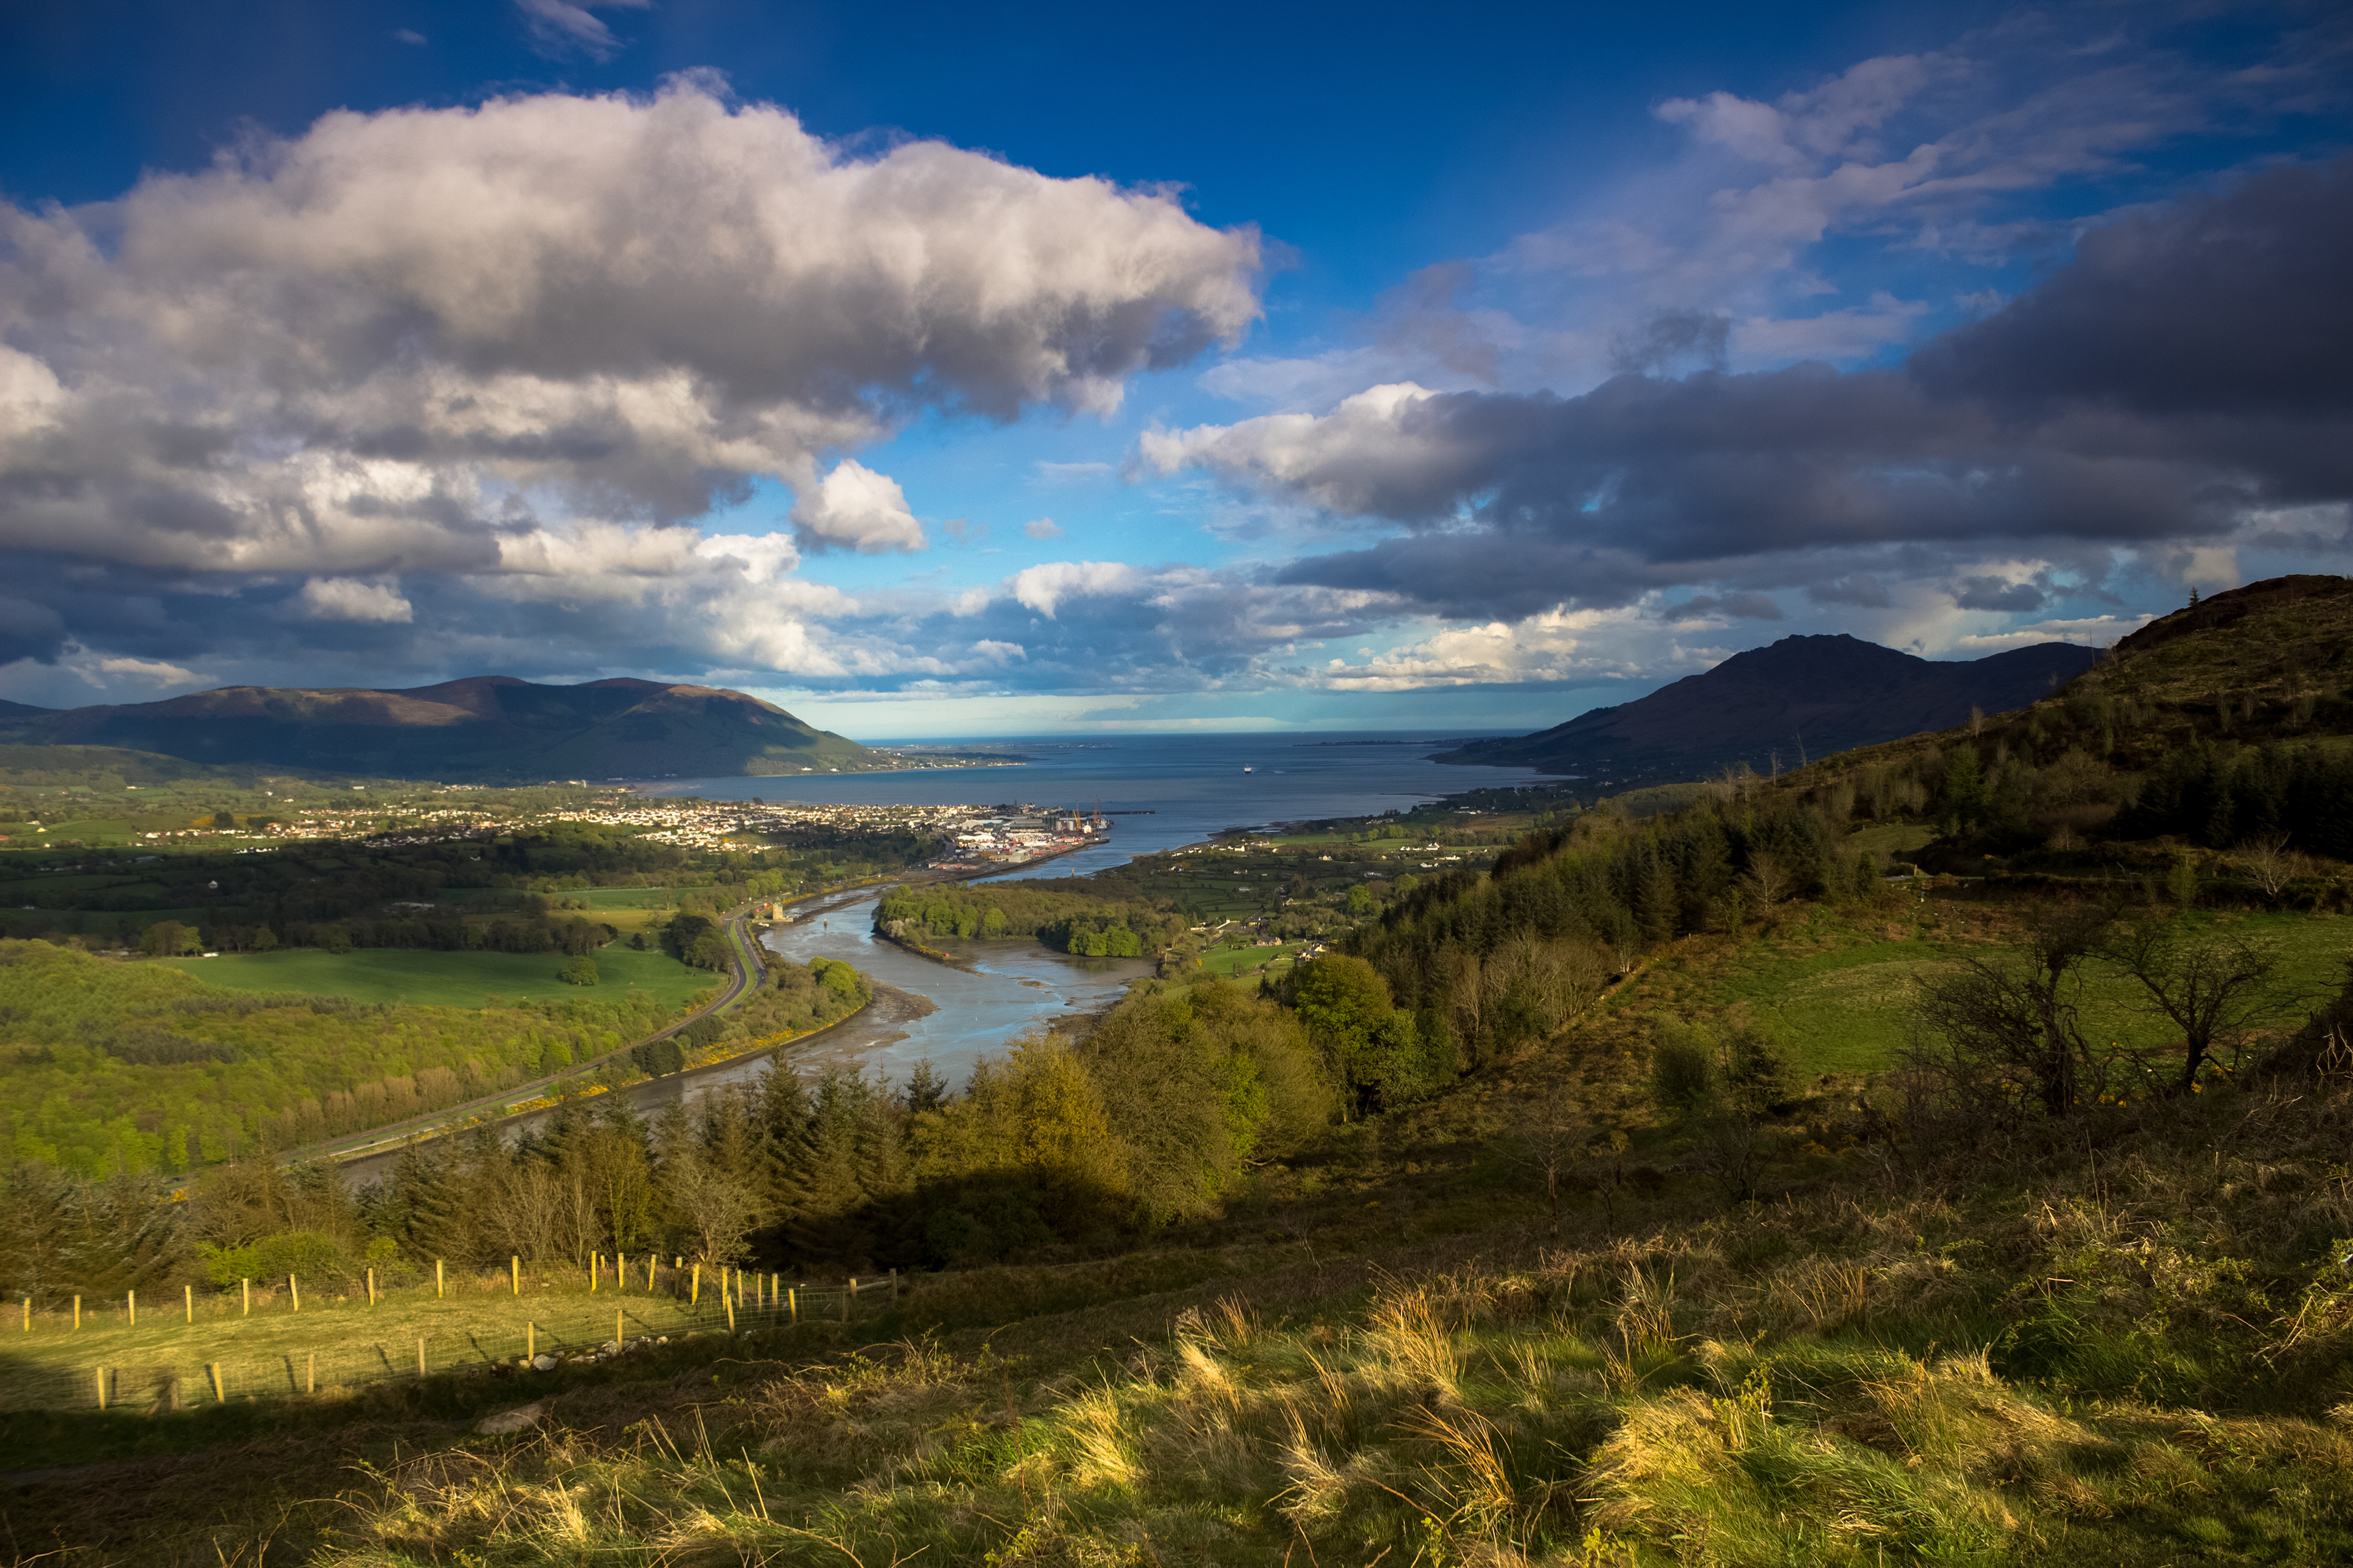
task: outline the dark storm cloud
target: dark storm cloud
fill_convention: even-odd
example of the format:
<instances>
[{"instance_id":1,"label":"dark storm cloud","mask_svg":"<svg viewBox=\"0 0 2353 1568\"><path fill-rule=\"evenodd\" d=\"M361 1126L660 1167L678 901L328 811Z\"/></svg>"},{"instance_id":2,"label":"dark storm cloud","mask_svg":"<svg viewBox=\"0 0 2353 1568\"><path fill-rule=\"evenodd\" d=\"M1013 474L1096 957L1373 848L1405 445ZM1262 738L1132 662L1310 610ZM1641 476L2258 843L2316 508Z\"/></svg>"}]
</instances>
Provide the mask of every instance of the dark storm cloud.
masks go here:
<instances>
[{"instance_id":1,"label":"dark storm cloud","mask_svg":"<svg viewBox=\"0 0 2353 1568\"><path fill-rule=\"evenodd\" d=\"M1394 594L1448 616L1521 616L1561 601L1609 605L1671 583L1740 576L1778 557L1903 547L1952 554L2220 539L2261 510L2353 499L2353 161L2277 171L2089 236L2074 262L1990 318L1933 341L1904 366L1841 374L1812 363L1756 375L1706 372L1675 382L1623 374L1578 397L1377 387L1320 416L1283 416L1146 437L1140 457L1163 471L1196 465L1261 491L1405 525L1402 538L1290 563L1282 581ZM1989 607L2024 608L2024 595L1964 586ZM1816 601L1860 602L1852 580L1815 593Z\"/></svg>"},{"instance_id":2,"label":"dark storm cloud","mask_svg":"<svg viewBox=\"0 0 2353 1568\"><path fill-rule=\"evenodd\" d=\"M2012 583L1995 577L1981 575L1964 578L1955 587L1952 597L1960 608L2015 613L2030 612L2042 608L2049 597L2044 590L2033 583Z\"/></svg>"},{"instance_id":3,"label":"dark storm cloud","mask_svg":"<svg viewBox=\"0 0 2353 1568\"><path fill-rule=\"evenodd\" d=\"M1950 331L1913 356L1912 374L1942 396L1979 398L2007 409L2037 414L2081 403L2152 416L2269 416L2298 423L2353 413L2353 378L2346 358L2353 346L2353 158L2330 164L2273 169L2218 195L2195 195L2159 211L2133 215L2083 237L2072 264L1989 319Z\"/></svg>"},{"instance_id":4,"label":"dark storm cloud","mask_svg":"<svg viewBox=\"0 0 2353 1568\"><path fill-rule=\"evenodd\" d=\"M1736 593L1721 595L1703 595L1661 609L1660 618L1672 622L1685 622L1715 617L1744 618L1779 622L1785 618L1779 605L1770 597L1760 594Z\"/></svg>"}]
</instances>

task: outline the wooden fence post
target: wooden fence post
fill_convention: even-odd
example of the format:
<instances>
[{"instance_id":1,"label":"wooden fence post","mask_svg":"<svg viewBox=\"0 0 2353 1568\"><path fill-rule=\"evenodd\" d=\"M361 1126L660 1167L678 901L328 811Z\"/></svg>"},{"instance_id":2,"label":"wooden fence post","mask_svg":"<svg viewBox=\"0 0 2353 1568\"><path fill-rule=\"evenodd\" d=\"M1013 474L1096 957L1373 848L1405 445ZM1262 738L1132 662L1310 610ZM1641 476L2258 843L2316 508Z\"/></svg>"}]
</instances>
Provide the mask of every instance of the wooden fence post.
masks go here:
<instances>
[{"instance_id":1,"label":"wooden fence post","mask_svg":"<svg viewBox=\"0 0 2353 1568\"><path fill-rule=\"evenodd\" d=\"M731 1334L735 1331L736 1324L735 1307L733 1300L723 1289L722 1297Z\"/></svg>"},{"instance_id":2,"label":"wooden fence post","mask_svg":"<svg viewBox=\"0 0 2353 1568\"><path fill-rule=\"evenodd\" d=\"M308 1352L305 1394L315 1394L316 1384L316 1353L314 1350Z\"/></svg>"},{"instance_id":3,"label":"wooden fence post","mask_svg":"<svg viewBox=\"0 0 2353 1568\"><path fill-rule=\"evenodd\" d=\"M184 1285L184 1293L185 1310L185 1321L193 1325L193 1285Z\"/></svg>"},{"instance_id":4,"label":"wooden fence post","mask_svg":"<svg viewBox=\"0 0 2353 1568\"><path fill-rule=\"evenodd\" d=\"M590 1260L589 1289L592 1294L596 1292L598 1286L598 1278L600 1257L596 1252L592 1251Z\"/></svg>"},{"instance_id":5,"label":"wooden fence post","mask_svg":"<svg viewBox=\"0 0 2353 1568\"><path fill-rule=\"evenodd\" d=\"M535 1341L535 1322L527 1321L526 1360L536 1360Z\"/></svg>"},{"instance_id":6,"label":"wooden fence post","mask_svg":"<svg viewBox=\"0 0 2353 1568\"><path fill-rule=\"evenodd\" d=\"M289 1277L290 1293L291 1300L291 1311L299 1313L300 1306L299 1281L295 1274L290 1273Z\"/></svg>"},{"instance_id":7,"label":"wooden fence post","mask_svg":"<svg viewBox=\"0 0 2353 1568\"><path fill-rule=\"evenodd\" d=\"M98 1409L101 1412L105 1410L107 1404L107 1385L106 1370L102 1367L95 1368Z\"/></svg>"},{"instance_id":8,"label":"wooden fence post","mask_svg":"<svg viewBox=\"0 0 2353 1568\"><path fill-rule=\"evenodd\" d=\"M519 1255L511 1255L511 1288L512 1296L519 1297L520 1289Z\"/></svg>"},{"instance_id":9,"label":"wooden fence post","mask_svg":"<svg viewBox=\"0 0 2353 1568\"><path fill-rule=\"evenodd\" d=\"M436 1258L436 1289L437 1300L445 1299L444 1264L442 1259Z\"/></svg>"},{"instance_id":10,"label":"wooden fence post","mask_svg":"<svg viewBox=\"0 0 2353 1568\"><path fill-rule=\"evenodd\" d=\"M77 1294L73 1300L73 1327L78 1331L81 1324L81 1298Z\"/></svg>"},{"instance_id":11,"label":"wooden fence post","mask_svg":"<svg viewBox=\"0 0 2353 1568\"><path fill-rule=\"evenodd\" d=\"M699 1306L700 1263L693 1267L691 1280L691 1306Z\"/></svg>"},{"instance_id":12,"label":"wooden fence post","mask_svg":"<svg viewBox=\"0 0 2353 1568\"><path fill-rule=\"evenodd\" d=\"M427 1375L426 1341L425 1337L420 1337L417 1342L417 1372L420 1378Z\"/></svg>"},{"instance_id":13,"label":"wooden fence post","mask_svg":"<svg viewBox=\"0 0 2353 1568\"><path fill-rule=\"evenodd\" d=\"M250 1316L250 1279L244 1279L240 1280L243 1302L242 1315Z\"/></svg>"},{"instance_id":14,"label":"wooden fence post","mask_svg":"<svg viewBox=\"0 0 2353 1568\"><path fill-rule=\"evenodd\" d=\"M369 1306L374 1307L377 1301L375 1272L371 1266L366 1270L366 1283Z\"/></svg>"},{"instance_id":15,"label":"wooden fence post","mask_svg":"<svg viewBox=\"0 0 2353 1568\"><path fill-rule=\"evenodd\" d=\"M135 1289L127 1292L127 1310L129 1326L136 1328L136 1297Z\"/></svg>"},{"instance_id":16,"label":"wooden fence post","mask_svg":"<svg viewBox=\"0 0 2353 1568\"><path fill-rule=\"evenodd\" d=\"M216 1403L226 1404L224 1383L218 1362L208 1363L208 1370Z\"/></svg>"},{"instance_id":17,"label":"wooden fence post","mask_svg":"<svg viewBox=\"0 0 2353 1568\"><path fill-rule=\"evenodd\" d=\"M797 1326L798 1321L797 1310L797 1288L786 1288L785 1294L790 1326Z\"/></svg>"},{"instance_id":18,"label":"wooden fence post","mask_svg":"<svg viewBox=\"0 0 2353 1568\"><path fill-rule=\"evenodd\" d=\"M624 1312L617 1309L615 1342L617 1348L626 1344L624 1331Z\"/></svg>"}]
</instances>

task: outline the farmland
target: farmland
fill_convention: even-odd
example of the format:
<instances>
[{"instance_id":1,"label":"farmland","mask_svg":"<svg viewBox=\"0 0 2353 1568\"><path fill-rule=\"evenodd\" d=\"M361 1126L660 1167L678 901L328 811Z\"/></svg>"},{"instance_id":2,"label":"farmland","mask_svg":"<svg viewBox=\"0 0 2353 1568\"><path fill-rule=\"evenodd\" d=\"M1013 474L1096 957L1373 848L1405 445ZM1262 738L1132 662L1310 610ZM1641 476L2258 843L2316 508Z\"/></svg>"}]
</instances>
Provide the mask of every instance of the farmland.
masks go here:
<instances>
[{"instance_id":1,"label":"farmland","mask_svg":"<svg viewBox=\"0 0 2353 1568\"><path fill-rule=\"evenodd\" d=\"M658 950L638 951L613 942L594 954L601 982L593 991L559 979L563 959L553 953L457 952L397 949L355 949L341 954L311 949L162 962L191 973L215 989L250 994L293 994L347 997L356 1002L470 1008L643 990L668 1010L680 1008L712 987L712 976Z\"/></svg>"}]
</instances>

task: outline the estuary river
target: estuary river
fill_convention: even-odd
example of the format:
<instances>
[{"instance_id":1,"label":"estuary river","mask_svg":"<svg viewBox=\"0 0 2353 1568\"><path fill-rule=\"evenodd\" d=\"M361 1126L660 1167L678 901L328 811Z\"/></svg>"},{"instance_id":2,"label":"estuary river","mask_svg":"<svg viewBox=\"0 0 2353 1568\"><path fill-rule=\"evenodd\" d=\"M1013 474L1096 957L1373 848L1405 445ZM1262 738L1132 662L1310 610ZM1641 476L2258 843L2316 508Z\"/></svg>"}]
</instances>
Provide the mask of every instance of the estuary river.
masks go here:
<instances>
[{"instance_id":1,"label":"estuary river","mask_svg":"<svg viewBox=\"0 0 2353 1568\"><path fill-rule=\"evenodd\" d=\"M1539 776L1524 770L1440 765L1426 759L1447 736L1421 738L1284 734L1135 736L987 742L1034 759L1026 766L833 775L678 779L641 787L650 794L821 803L988 804L1015 800L1137 814L1114 817L1111 843L1009 873L1008 878L1079 876L1145 854L1200 841L1224 830L1283 821L1369 815L1451 793L1528 783ZM959 1089L979 1056L998 1053L1029 1028L1112 1004L1131 981L1152 972L1151 959L1078 959L1029 941L952 943L974 962L967 971L920 958L871 935L876 893L862 891L797 908L795 923L770 930L763 945L797 963L821 955L848 961L878 983L877 1001L857 1018L795 1047L617 1089L647 1116L729 1086L754 1084L775 1059L807 1075L835 1067L901 1082L926 1057ZM353 1161L344 1168L360 1180L380 1173L396 1156L387 1153ZM510 1125L526 1129L543 1118L522 1117Z\"/></svg>"}]
</instances>

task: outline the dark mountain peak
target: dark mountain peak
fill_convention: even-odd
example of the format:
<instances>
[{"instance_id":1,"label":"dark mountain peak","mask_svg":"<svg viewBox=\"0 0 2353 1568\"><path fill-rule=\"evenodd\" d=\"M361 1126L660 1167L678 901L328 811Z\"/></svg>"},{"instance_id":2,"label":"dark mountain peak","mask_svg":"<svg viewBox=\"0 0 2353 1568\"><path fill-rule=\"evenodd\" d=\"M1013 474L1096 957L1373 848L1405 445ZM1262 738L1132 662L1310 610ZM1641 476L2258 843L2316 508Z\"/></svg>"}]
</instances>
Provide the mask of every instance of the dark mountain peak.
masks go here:
<instances>
[{"instance_id":1,"label":"dark mountain peak","mask_svg":"<svg viewBox=\"0 0 2353 1568\"><path fill-rule=\"evenodd\" d=\"M542 685L506 676L480 676L402 689L231 687L152 702L69 710L0 709L0 742L111 746L212 764L249 763L393 776L492 780L576 776L717 775L796 773L818 767L856 768L871 763L867 748L809 726L772 702L726 689L617 677L574 685Z\"/></svg>"},{"instance_id":2,"label":"dark mountain peak","mask_svg":"<svg viewBox=\"0 0 2353 1568\"><path fill-rule=\"evenodd\" d=\"M1691 777L1742 763L1762 769L1796 765L1804 759L1962 722L1973 706L1990 713L2021 707L2043 696L2097 661L2098 650L2068 644L2036 645L1970 661L1935 661L1842 634L1793 636L1730 657L1706 671L1684 678L1636 702L1593 710L1533 736L1476 742L1443 755L1440 761L1525 766L1579 775L1603 771L1610 777Z\"/></svg>"}]
</instances>

